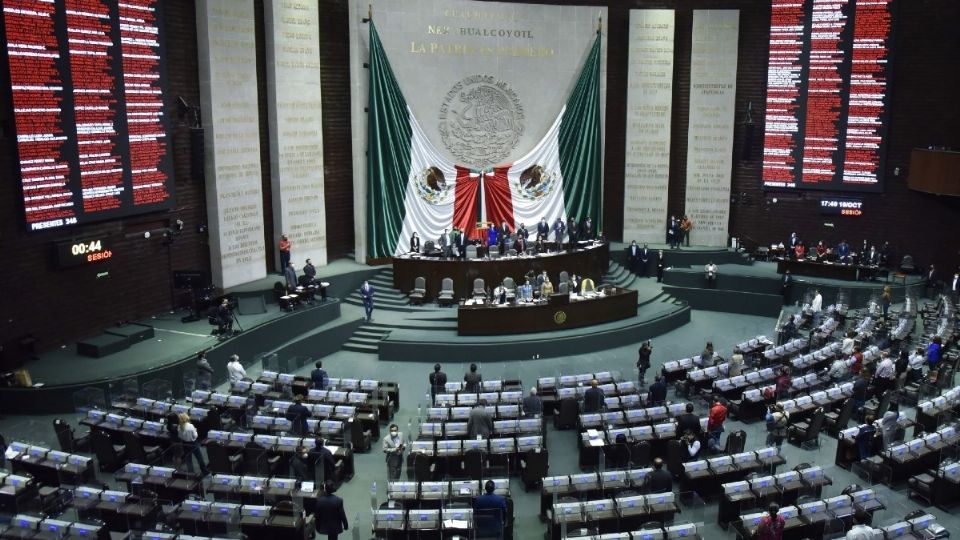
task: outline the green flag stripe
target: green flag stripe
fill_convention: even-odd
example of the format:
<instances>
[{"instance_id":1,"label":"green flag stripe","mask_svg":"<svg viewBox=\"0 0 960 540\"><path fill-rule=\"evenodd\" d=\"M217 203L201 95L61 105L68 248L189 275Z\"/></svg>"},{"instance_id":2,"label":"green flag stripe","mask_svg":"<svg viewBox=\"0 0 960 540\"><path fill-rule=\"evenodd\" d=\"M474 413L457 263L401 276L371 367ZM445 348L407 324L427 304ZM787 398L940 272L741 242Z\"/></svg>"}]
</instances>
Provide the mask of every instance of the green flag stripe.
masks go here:
<instances>
[{"instance_id":1,"label":"green flag stripe","mask_svg":"<svg viewBox=\"0 0 960 540\"><path fill-rule=\"evenodd\" d=\"M576 84L568 100L559 130L558 144L566 213L580 222L589 216L596 225L601 227L601 138L600 115L600 59L601 37L599 31Z\"/></svg>"},{"instance_id":2,"label":"green flag stripe","mask_svg":"<svg viewBox=\"0 0 960 540\"><path fill-rule=\"evenodd\" d=\"M405 193L410 168L411 130L406 103L376 30L374 23L370 21L369 90L367 168L367 257L372 258L390 257L394 254L397 240L403 225L405 206Z\"/></svg>"}]
</instances>

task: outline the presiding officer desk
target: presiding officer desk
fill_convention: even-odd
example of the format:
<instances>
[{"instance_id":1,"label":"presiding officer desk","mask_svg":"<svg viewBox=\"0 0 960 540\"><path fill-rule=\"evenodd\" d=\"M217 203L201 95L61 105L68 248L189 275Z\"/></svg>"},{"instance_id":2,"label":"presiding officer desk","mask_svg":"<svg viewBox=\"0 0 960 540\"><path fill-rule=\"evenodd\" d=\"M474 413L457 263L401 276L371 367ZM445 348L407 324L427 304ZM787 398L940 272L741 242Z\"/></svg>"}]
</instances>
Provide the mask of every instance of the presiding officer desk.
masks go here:
<instances>
[{"instance_id":1,"label":"presiding officer desk","mask_svg":"<svg viewBox=\"0 0 960 540\"><path fill-rule=\"evenodd\" d=\"M777 260L777 272L782 275L788 270L795 275L853 281L874 275L879 267L876 266L865 266L857 264L844 264L836 262L821 262L809 259L798 260L785 258Z\"/></svg>"},{"instance_id":2,"label":"presiding officer desk","mask_svg":"<svg viewBox=\"0 0 960 540\"><path fill-rule=\"evenodd\" d=\"M569 302L555 303L553 301L510 304L460 304L458 311L458 335L497 335L549 331L588 326L629 318L636 315L638 300L637 290L616 288L606 289L602 294L591 295L587 297L570 295Z\"/></svg>"},{"instance_id":3,"label":"presiding officer desk","mask_svg":"<svg viewBox=\"0 0 960 540\"><path fill-rule=\"evenodd\" d=\"M536 275L546 271L553 283L559 283L560 272L565 271L569 273L597 279L605 273L609 259L609 244L598 242L580 242L575 249L531 255L498 257L486 259L460 259L412 256L393 257L394 288L407 292L413 290L416 277L424 277L426 281L425 301L435 299L440 291L443 278L453 279L454 298L467 298L471 296L475 279L482 278L487 286L492 288L501 283L504 278L512 276L518 287L523 284L525 275L532 270Z\"/></svg>"}]
</instances>

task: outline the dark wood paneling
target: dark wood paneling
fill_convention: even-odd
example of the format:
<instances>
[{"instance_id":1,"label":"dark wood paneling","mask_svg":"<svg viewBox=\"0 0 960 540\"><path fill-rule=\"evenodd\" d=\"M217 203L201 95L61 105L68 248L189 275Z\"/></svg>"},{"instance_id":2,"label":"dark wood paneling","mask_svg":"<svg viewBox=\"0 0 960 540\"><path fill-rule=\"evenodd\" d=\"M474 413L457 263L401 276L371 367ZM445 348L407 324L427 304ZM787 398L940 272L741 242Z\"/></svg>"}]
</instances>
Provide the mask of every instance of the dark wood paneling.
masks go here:
<instances>
[{"instance_id":1,"label":"dark wood paneling","mask_svg":"<svg viewBox=\"0 0 960 540\"><path fill-rule=\"evenodd\" d=\"M348 11L347 2L340 0L320 0L321 73L323 121L325 203L327 230L327 251L330 259L348 254L354 250L353 171L352 155L351 102Z\"/></svg>"}]
</instances>

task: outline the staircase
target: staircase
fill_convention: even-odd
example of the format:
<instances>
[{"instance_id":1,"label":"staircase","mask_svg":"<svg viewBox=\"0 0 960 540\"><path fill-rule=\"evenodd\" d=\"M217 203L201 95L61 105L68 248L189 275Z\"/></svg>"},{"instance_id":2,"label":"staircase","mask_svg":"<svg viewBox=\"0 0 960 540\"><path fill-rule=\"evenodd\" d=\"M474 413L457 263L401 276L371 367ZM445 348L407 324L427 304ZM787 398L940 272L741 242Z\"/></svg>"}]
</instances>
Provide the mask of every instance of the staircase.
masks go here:
<instances>
[{"instance_id":1,"label":"staircase","mask_svg":"<svg viewBox=\"0 0 960 540\"><path fill-rule=\"evenodd\" d=\"M614 261L610 261L607 272L601 278L598 286L607 285L619 288L632 288L638 277L627 268Z\"/></svg>"},{"instance_id":2,"label":"staircase","mask_svg":"<svg viewBox=\"0 0 960 540\"><path fill-rule=\"evenodd\" d=\"M374 316L376 316L376 310L380 309L404 311L411 311L408 301L407 295L393 288L393 268L384 268L368 280L375 290L374 301ZM361 307L363 304L359 289L352 292L343 302Z\"/></svg>"},{"instance_id":3,"label":"staircase","mask_svg":"<svg viewBox=\"0 0 960 540\"><path fill-rule=\"evenodd\" d=\"M364 322L360 326L342 346L342 350L372 354L378 354L378 343L390 334L390 327L370 322Z\"/></svg>"}]
</instances>

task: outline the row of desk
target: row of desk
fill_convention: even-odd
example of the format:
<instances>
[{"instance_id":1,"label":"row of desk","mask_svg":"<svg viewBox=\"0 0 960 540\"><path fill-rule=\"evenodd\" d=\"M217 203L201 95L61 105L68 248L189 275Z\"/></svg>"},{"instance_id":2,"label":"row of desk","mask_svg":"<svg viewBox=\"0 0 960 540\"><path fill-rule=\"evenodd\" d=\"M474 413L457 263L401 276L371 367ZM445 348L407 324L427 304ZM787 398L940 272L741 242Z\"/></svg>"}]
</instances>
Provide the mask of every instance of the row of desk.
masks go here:
<instances>
[{"instance_id":1,"label":"row of desk","mask_svg":"<svg viewBox=\"0 0 960 540\"><path fill-rule=\"evenodd\" d=\"M631 289L613 288L591 297L560 296L562 302L554 302L555 295L549 301L509 304L461 304L458 309L457 324L458 335L482 336L554 331L591 326L626 319L636 316L638 301L638 291Z\"/></svg>"}]
</instances>

